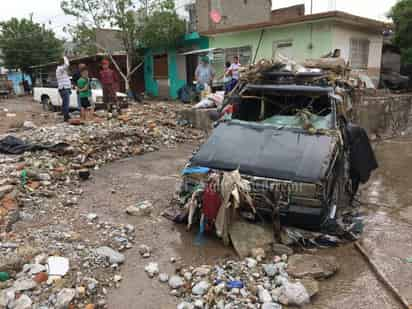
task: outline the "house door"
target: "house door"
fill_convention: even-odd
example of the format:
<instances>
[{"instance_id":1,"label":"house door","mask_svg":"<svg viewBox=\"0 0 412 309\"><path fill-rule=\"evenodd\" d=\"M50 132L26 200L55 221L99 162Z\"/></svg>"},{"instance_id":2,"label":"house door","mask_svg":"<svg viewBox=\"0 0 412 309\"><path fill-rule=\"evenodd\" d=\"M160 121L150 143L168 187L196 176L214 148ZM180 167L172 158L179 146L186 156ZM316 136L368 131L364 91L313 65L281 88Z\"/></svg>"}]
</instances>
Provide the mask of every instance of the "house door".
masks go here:
<instances>
[{"instance_id":1,"label":"house door","mask_svg":"<svg viewBox=\"0 0 412 309\"><path fill-rule=\"evenodd\" d=\"M169 97L169 80L168 63L168 59L167 54L162 54L164 55L158 55L154 56L154 78L157 82L158 86L158 95L161 97L165 98Z\"/></svg>"}]
</instances>

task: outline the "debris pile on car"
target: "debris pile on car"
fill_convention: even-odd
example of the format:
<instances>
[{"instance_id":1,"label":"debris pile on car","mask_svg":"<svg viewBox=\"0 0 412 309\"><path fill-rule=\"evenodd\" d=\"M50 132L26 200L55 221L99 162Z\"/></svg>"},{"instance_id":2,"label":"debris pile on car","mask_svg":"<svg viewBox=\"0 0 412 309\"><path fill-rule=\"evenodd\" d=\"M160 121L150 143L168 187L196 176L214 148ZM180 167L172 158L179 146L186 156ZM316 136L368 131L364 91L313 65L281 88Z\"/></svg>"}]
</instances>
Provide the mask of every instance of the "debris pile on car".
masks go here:
<instances>
[{"instance_id":1,"label":"debris pile on car","mask_svg":"<svg viewBox=\"0 0 412 309\"><path fill-rule=\"evenodd\" d=\"M125 258L123 253L135 245L135 226L106 221L93 213L79 213L78 207L83 194L82 182L103 165L118 159L155 151L161 147L172 147L186 141L197 143L203 138L203 133L188 127L177 124L176 113L180 106L163 103L154 103L132 107L117 118L105 112L97 112L98 116L93 123L82 125L59 124L46 127L24 126L0 137L0 307L9 308L84 308L105 307L108 289L119 285L121 280L120 267Z\"/></svg>"}]
</instances>

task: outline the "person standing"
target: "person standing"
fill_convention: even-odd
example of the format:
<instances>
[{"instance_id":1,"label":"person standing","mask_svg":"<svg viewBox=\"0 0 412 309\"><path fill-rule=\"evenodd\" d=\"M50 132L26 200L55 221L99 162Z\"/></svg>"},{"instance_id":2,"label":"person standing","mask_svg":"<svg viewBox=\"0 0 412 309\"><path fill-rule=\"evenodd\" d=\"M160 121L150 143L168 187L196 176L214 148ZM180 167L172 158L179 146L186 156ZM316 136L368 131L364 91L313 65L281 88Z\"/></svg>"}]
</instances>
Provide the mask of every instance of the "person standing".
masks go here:
<instances>
[{"instance_id":1,"label":"person standing","mask_svg":"<svg viewBox=\"0 0 412 309\"><path fill-rule=\"evenodd\" d=\"M227 94L231 91L232 81L231 63L230 62L226 62L225 67L224 75L223 79L224 83L225 94Z\"/></svg>"},{"instance_id":2,"label":"person standing","mask_svg":"<svg viewBox=\"0 0 412 309\"><path fill-rule=\"evenodd\" d=\"M108 111L111 112L112 110L112 105L115 105L119 113L120 111L117 105L117 99L116 92L118 88L118 81L119 83L118 77L114 70L110 69L110 62L105 58L102 62L102 69L100 72L100 80L102 84L103 90L103 100L105 104Z\"/></svg>"},{"instance_id":3,"label":"person standing","mask_svg":"<svg viewBox=\"0 0 412 309\"><path fill-rule=\"evenodd\" d=\"M211 65L210 64L209 57L204 55L201 59L201 63L197 66L195 73L195 75L197 83L196 87L198 92L204 91L206 86L212 86L212 83L215 76L215 71Z\"/></svg>"},{"instance_id":4,"label":"person standing","mask_svg":"<svg viewBox=\"0 0 412 309\"><path fill-rule=\"evenodd\" d=\"M56 77L58 85L58 90L62 100L62 109L65 123L70 119L69 110L71 91L71 82L69 74L69 68L70 64L67 57L63 57L60 61L59 65L56 70Z\"/></svg>"},{"instance_id":5,"label":"person standing","mask_svg":"<svg viewBox=\"0 0 412 309\"><path fill-rule=\"evenodd\" d=\"M81 103L79 91L77 87L78 81L81 77L81 72L83 68L86 68L86 66L84 63L80 63L78 66L78 68L72 77L72 81L73 89L76 89L77 99L78 110L81 111Z\"/></svg>"},{"instance_id":6,"label":"person standing","mask_svg":"<svg viewBox=\"0 0 412 309\"><path fill-rule=\"evenodd\" d=\"M230 67L230 70L232 74L231 89L231 90L235 87L238 82L240 77L240 73L239 71L241 64L240 66L239 58L238 56L234 56L233 59L233 61Z\"/></svg>"},{"instance_id":7,"label":"person standing","mask_svg":"<svg viewBox=\"0 0 412 309\"><path fill-rule=\"evenodd\" d=\"M86 121L92 120L91 119L91 109L90 98L92 95L90 84L90 81L87 67L82 67L81 71L80 72L81 76L78 80L77 85L77 87L79 94L81 106L80 115L81 120Z\"/></svg>"}]
</instances>

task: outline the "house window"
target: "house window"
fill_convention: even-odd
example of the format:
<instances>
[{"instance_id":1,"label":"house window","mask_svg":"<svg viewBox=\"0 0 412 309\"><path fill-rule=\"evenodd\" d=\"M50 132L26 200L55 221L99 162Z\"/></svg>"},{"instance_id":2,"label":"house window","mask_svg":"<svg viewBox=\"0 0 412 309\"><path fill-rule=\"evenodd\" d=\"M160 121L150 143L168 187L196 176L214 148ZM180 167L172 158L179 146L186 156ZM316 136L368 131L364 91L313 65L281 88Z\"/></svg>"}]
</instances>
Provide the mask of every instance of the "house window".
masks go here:
<instances>
[{"instance_id":1,"label":"house window","mask_svg":"<svg viewBox=\"0 0 412 309\"><path fill-rule=\"evenodd\" d=\"M293 41L291 40L284 40L282 41L278 41L274 42L273 47L273 58L276 59L281 55L289 58L292 59L294 58L293 47Z\"/></svg>"},{"instance_id":2,"label":"house window","mask_svg":"<svg viewBox=\"0 0 412 309\"><path fill-rule=\"evenodd\" d=\"M350 44L350 61L352 68L357 69L366 69L368 66L369 54L369 50L370 44L369 40L363 39L351 39Z\"/></svg>"},{"instance_id":3,"label":"house window","mask_svg":"<svg viewBox=\"0 0 412 309\"><path fill-rule=\"evenodd\" d=\"M239 60L242 65L246 65L250 63L252 59L252 48L249 46L243 46L245 47L231 48L225 49L225 61L233 62L233 57L238 56Z\"/></svg>"}]
</instances>

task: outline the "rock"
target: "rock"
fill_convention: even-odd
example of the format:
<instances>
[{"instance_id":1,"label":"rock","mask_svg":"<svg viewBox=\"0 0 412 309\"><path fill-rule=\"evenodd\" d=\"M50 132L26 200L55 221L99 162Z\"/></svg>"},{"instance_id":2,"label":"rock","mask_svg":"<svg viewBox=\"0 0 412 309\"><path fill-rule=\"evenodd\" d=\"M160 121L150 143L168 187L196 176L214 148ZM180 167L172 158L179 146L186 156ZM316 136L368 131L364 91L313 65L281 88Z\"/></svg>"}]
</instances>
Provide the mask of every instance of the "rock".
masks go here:
<instances>
[{"instance_id":1,"label":"rock","mask_svg":"<svg viewBox=\"0 0 412 309\"><path fill-rule=\"evenodd\" d=\"M302 283L299 282L295 283L288 282L281 287L281 292L278 300L281 304L291 306L302 306L309 303L310 301L310 297L308 293Z\"/></svg>"},{"instance_id":2,"label":"rock","mask_svg":"<svg viewBox=\"0 0 412 309\"><path fill-rule=\"evenodd\" d=\"M266 256L265 250L261 248L253 248L251 251L251 256L257 260L260 261L262 261Z\"/></svg>"},{"instance_id":3,"label":"rock","mask_svg":"<svg viewBox=\"0 0 412 309\"><path fill-rule=\"evenodd\" d=\"M268 226L263 226L242 221L236 221L232 223L229 230L229 234L233 244L233 246L236 251L241 258L247 257L251 253L253 249L258 248L262 248L264 249L270 246L274 241L273 228Z\"/></svg>"},{"instance_id":4,"label":"rock","mask_svg":"<svg viewBox=\"0 0 412 309\"><path fill-rule=\"evenodd\" d=\"M97 219L98 217L98 215L94 213L89 213L87 216L87 218L89 221L93 221Z\"/></svg>"},{"instance_id":5,"label":"rock","mask_svg":"<svg viewBox=\"0 0 412 309\"><path fill-rule=\"evenodd\" d=\"M294 255L289 258L287 272L293 277L298 278L311 277L315 279L323 279L328 278L334 275L337 271L339 267L335 257L329 256L318 256L306 254L300 254L298 255Z\"/></svg>"},{"instance_id":6,"label":"rock","mask_svg":"<svg viewBox=\"0 0 412 309\"><path fill-rule=\"evenodd\" d=\"M168 282L169 278L168 274L164 273L160 273L162 274L159 274L159 280L161 283L165 283Z\"/></svg>"},{"instance_id":7,"label":"rock","mask_svg":"<svg viewBox=\"0 0 412 309\"><path fill-rule=\"evenodd\" d=\"M192 280L192 276L193 277L191 272L185 272L183 275L184 279L188 282L190 282Z\"/></svg>"},{"instance_id":8,"label":"rock","mask_svg":"<svg viewBox=\"0 0 412 309\"><path fill-rule=\"evenodd\" d=\"M26 295L23 294L17 299L12 302L9 306L12 309L28 309L32 308L32 302L31 298Z\"/></svg>"},{"instance_id":9,"label":"rock","mask_svg":"<svg viewBox=\"0 0 412 309\"><path fill-rule=\"evenodd\" d=\"M15 297L15 292L17 291L13 288L9 288L0 291L0 308L6 308L10 303L14 301Z\"/></svg>"},{"instance_id":10,"label":"rock","mask_svg":"<svg viewBox=\"0 0 412 309\"><path fill-rule=\"evenodd\" d=\"M123 279L121 275L115 275L113 281L117 283L118 282L119 282Z\"/></svg>"},{"instance_id":11,"label":"rock","mask_svg":"<svg viewBox=\"0 0 412 309\"><path fill-rule=\"evenodd\" d=\"M62 257L57 256L53 256L48 258L47 262L48 268L48 275L51 276L63 276L68 272L70 268L69 263L69 259Z\"/></svg>"},{"instance_id":12,"label":"rock","mask_svg":"<svg viewBox=\"0 0 412 309\"><path fill-rule=\"evenodd\" d=\"M37 285L38 284L34 281L35 280L22 278L23 279L19 279L14 282L13 287L16 291L20 292L23 291L30 290L34 289Z\"/></svg>"},{"instance_id":13,"label":"rock","mask_svg":"<svg viewBox=\"0 0 412 309\"><path fill-rule=\"evenodd\" d=\"M274 277L279 273L279 269L278 269L277 265L273 264L264 264L263 267L263 269L266 275L270 277Z\"/></svg>"},{"instance_id":14,"label":"rock","mask_svg":"<svg viewBox=\"0 0 412 309\"><path fill-rule=\"evenodd\" d=\"M272 303L264 303L261 308L262 309L282 309L282 306L279 304L271 302Z\"/></svg>"},{"instance_id":15,"label":"rock","mask_svg":"<svg viewBox=\"0 0 412 309\"><path fill-rule=\"evenodd\" d=\"M268 303L272 302L272 298L270 293L265 289L261 286L259 286L258 289L258 294L259 302L263 304L264 303Z\"/></svg>"},{"instance_id":16,"label":"rock","mask_svg":"<svg viewBox=\"0 0 412 309\"><path fill-rule=\"evenodd\" d=\"M74 289L64 288L57 294L56 304L56 308L59 309L66 309L74 298L76 293L76 292Z\"/></svg>"},{"instance_id":17,"label":"rock","mask_svg":"<svg viewBox=\"0 0 412 309\"><path fill-rule=\"evenodd\" d=\"M195 276L204 277L209 275L211 271L211 267L207 265L203 265L203 266L198 267L194 269L193 273Z\"/></svg>"},{"instance_id":18,"label":"rock","mask_svg":"<svg viewBox=\"0 0 412 309\"><path fill-rule=\"evenodd\" d=\"M0 186L0 199L1 199L7 194L11 192L14 188L14 186L10 185L3 185L5 186Z\"/></svg>"},{"instance_id":19,"label":"rock","mask_svg":"<svg viewBox=\"0 0 412 309\"><path fill-rule=\"evenodd\" d=\"M140 245L139 248L139 252L141 256L145 258L149 258L151 255L151 248L149 246L145 245Z\"/></svg>"},{"instance_id":20,"label":"rock","mask_svg":"<svg viewBox=\"0 0 412 309\"><path fill-rule=\"evenodd\" d=\"M48 276L46 272L39 272L41 273L37 273L33 279L37 284L40 284L47 281L48 280Z\"/></svg>"},{"instance_id":21,"label":"rock","mask_svg":"<svg viewBox=\"0 0 412 309\"><path fill-rule=\"evenodd\" d=\"M129 207L126 209L126 213L132 216L150 216L153 209L153 206L151 202L149 201L144 201L134 205L133 205Z\"/></svg>"},{"instance_id":22,"label":"rock","mask_svg":"<svg viewBox=\"0 0 412 309\"><path fill-rule=\"evenodd\" d=\"M117 251L116 251L109 247L104 246L96 249L93 251L98 255L107 258L111 264L122 264L125 260L125 256Z\"/></svg>"},{"instance_id":23,"label":"rock","mask_svg":"<svg viewBox=\"0 0 412 309\"><path fill-rule=\"evenodd\" d=\"M275 242L272 246L273 253L276 255L283 256L281 255L286 255L288 256L293 255L293 249L288 246L282 244L276 243Z\"/></svg>"},{"instance_id":24,"label":"rock","mask_svg":"<svg viewBox=\"0 0 412 309\"><path fill-rule=\"evenodd\" d=\"M40 254L35 257L34 262L36 264L42 264L42 265L46 263L48 256L49 255L42 253L44 254Z\"/></svg>"},{"instance_id":25,"label":"rock","mask_svg":"<svg viewBox=\"0 0 412 309\"><path fill-rule=\"evenodd\" d=\"M25 129L34 129L38 127L31 121L26 120L25 122L24 120L23 127Z\"/></svg>"},{"instance_id":26,"label":"rock","mask_svg":"<svg viewBox=\"0 0 412 309\"><path fill-rule=\"evenodd\" d=\"M159 272L159 268L158 263L152 263L154 262L150 263L145 267L145 270L149 277L152 278L158 274Z\"/></svg>"},{"instance_id":27,"label":"rock","mask_svg":"<svg viewBox=\"0 0 412 309\"><path fill-rule=\"evenodd\" d=\"M179 276L175 275L171 277L170 278L168 282L168 283L171 289L178 289L184 285L184 279Z\"/></svg>"},{"instance_id":28,"label":"rock","mask_svg":"<svg viewBox=\"0 0 412 309\"><path fill-rule=\"evenodd\" d=\"M207 293L208 289L209 289L210 285L207 281L200 281L200 282L193 286L192 290L192 294L200 296L202 296Z\"/></svg>"},{"instance_id":29,"label":"rock","mask_svg":"<svg viewBox=\"0 0 412 309\"><path fill-rule=\"evenodd\" d=\"M191 303L185 302L183 302L177 305L177 309L194 309L194 307Z\"/></svg>"},{"instance_id":30,"label":"rock","mask_svg":"<svg viewBox=\"0 0 412 309\"><path fill-rule=\"evenodd\" d=\"M305 278L299 280L303 285L308 293L311 298L319 293L319 285L318 281L315 280L310 278Z\"/></svg>"},{"instance_id":31,"label":"rock","mask_svg":"<svg viewBox=\"0 0 412 309\"><path fill-rule=\"evenodd\" d=\"M204 303L203 300L199 299L195 301L194 304L194 308L201 309L205 308L204 307Z\"/></svg>"},{"instance_id":32,"label":"rock","mask_svg":"<svg viewBox=\"0 0 412 309\"><path fill-rule=\"evenodd\" d=\"M39 273L44 272L46 271L46 267L40 264L30 264L30 267L28 271L29 271L31 275L35 275Z\"/></svg>"},{"instance_id":33,"label":"rock","mask_svg":"<svg viewBox=\"0 0 412 309\"><path fill-rule=\"evenodd\" d=\"M256 267L258 263L255 259L251 258L246 258L246 260L245 260L248 267L248 268L252 268Z\"/></svg>"}]
</instances>

